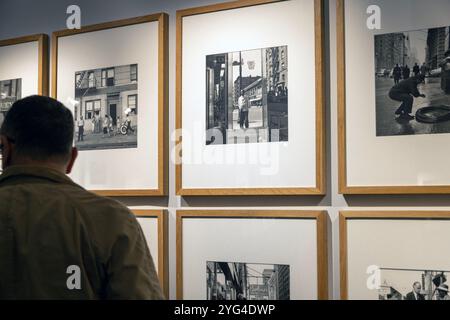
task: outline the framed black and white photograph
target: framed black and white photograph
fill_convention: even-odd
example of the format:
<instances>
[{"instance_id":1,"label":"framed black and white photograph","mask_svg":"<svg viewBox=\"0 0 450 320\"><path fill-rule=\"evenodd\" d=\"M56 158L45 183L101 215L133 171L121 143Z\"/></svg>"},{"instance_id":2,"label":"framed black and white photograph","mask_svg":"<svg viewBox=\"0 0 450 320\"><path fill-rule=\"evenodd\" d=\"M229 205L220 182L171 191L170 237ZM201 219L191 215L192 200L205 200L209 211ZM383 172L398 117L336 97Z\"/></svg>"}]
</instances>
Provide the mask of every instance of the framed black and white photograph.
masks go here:
<instances>
[{"instance_id":1,"label":"framed black and white photograph","mask_svg":"<svg viewBox=\"0 0 450 320\"><path fill-rule=\"evenodd\" d=\"M207 300L234 300L238 301L251 300L261 301L266 300L290 300L290 267L289 265L225 262L207 261L206 266L207 296Z\"/></svg>"},{"instance_id":2,"label":"framed black and white photograph","mask_svg":"<svg viewBox=\"0 0 450 320\"><path fill-rule=\"evenodd\" d=\"M5 118L6 114L14 103L22 98L22 79L20 78L18 79L12 79L0 81L0 128Z\"/></svg>"},{"instance_id":3,"label":"framed black and white photograph","mask_svg":"<svg viewBox=\"0 0 450 320\"><path fill-rule=\"evenodd\" d=\"M1 126L7 113L14 102L22 98L32 95L48 95L49 76L48 71L48 36L41 34L36 34L12 39L0 40L0 126ZM0 167L0 173L3 171ZM1 151L0 153L0 161L1 159Z\"/></svg>"},{"instance_id":4,"label":"framed black and white photograph","mask_svg":"<svg viewBox=\"0 0 450 320\"><path fill-rule=\"evenodd\" d=\"M450 300L448 292L450 283L450 261L448 257L446 248L450 240L450 212L446 211L346 211L340 213L340 235L341 299L356 300Z\"/></svg>"},{"instance_id":5,"label":"framed black and white photograph","mask_svg":"<svg viewBox=\"0 0 450 320\"><path fill-rule=\"evenodd\" d=\"M422 1L418 0L402 0L394 1L384 0L368 1L337 0L337 55L339 135L339 191L343 194L446 194L450 192L450 173L446 166L450 159L450 154L444 146L450 142L450 43L448 14L450 3L445 0Z\"/></svg>"},{"instance_id":6,"label":"framed black and white photograph","mask_svg":"<svg viewBox=\"0 0 450 320\"><path fill-rule=\"evenodd\" d=\"M377 136L387 136L450 133L450 27L444 25L443 27L375 35L375 71Z\"/></svg>"},{"instance_id":7,"label":"framed black and white photograph","mask_svg":"<svg viewBox=\"0 0 450 320\"><path fill-rule=\"evenodd\" d=\"M75 144L78 150L88 150L138 148L137 134L138 116L138 64L123 65L75 72L75 97L74 116L76 132L76 139Z\"/></svg>"},{"instance_id":8,"label":"framed black and white photograph","mask_svg":"<svg viewBox=\"0 0 450 320\"><path fill-rule=\"evenodd\" d=\"M189 196L287 195L323 195L325 190L324 80L323 15L323 0L253 0L249 1L234 1L181 10L177 11L176 122L176 191L178 195Z\"/></svg>"},{"instance_id":9,"label":"framed black and white photograph","mask_svg":"<svg viewBox=\"0 0 450 320\"><path fill-rule=\"evenodd\" d=\"M85 26L80 29L58 31L53 33L52 59L52 95L72 110L74 117L75 133L74 144L79 151L78 159L71 176L74 181L89 190L101 195L110 196L164 196L167 192L168 167L167 124L168 112L167 108L168 98L167 82L168 60L168 16L163 13Z\"/></svg>"},{"instance_id":10,"label":"framed black and white photograph","mask_svg":"<svg viewBox=\"0 0 450 320\"><path fill-rule=\"evenodd\" d=\"M210 55L206 56L207 110L207 122L206 126L207 134L207 144L265 143L272 142L288 141L288 50L287 46L275 47Z\"/></svg>"},{"instance_id":11,"label":"framed black and white photograph","mask_svg":"<svg viewBox=\"0 0 450 320\"><path fill-rule=\"evenodd\" d=\"M411 269L385 268L380 268L381 280L379 289L378 290L379 300L450 300L449 291L449 277L450 271Z\"/></svg>"},{"instance_id":12,"label":"framed black and white photograph","mask_svg":"<svg viewBox=\"0 0 450 320\"><path fill-rule=\"evenodd\" d=\"M322 300L328 299L328 267L327 216L325 212L317 211L273 210L181 210L177 212L177 299L196 300Z\"/></svg>"}]
</instances>

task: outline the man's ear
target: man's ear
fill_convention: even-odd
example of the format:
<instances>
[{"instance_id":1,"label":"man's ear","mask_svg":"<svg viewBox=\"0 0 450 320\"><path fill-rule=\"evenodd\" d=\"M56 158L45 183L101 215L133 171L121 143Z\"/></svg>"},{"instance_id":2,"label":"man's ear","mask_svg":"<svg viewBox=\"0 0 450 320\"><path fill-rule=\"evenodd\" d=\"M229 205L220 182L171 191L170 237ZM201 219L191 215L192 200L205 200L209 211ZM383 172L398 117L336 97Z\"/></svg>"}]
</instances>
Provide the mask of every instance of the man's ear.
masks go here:
<instances>
[{"instance_id":1,"label":"man's ear","mask_svg":"<svg viewBox=\"0 0 450 320\"><path fill-rule=\"evenodd\" d=\"M70 174L71 173L75 162L78 156L78 151L76 147L73 147L71 151L71 156L66 168L66 174Z\"/></svg>"},{"instance_id":2,"label":"man's ear","mask_svg":"<svg viewBox=\"0 0 450 320\"><path fill-rule=\"evenodd\" d=\"M13 149L13 145L7 137L3 135L0 135L0 143L2 146L2 169L5 170L11 164L11 160Z\"/></svg>"}]
</instances>

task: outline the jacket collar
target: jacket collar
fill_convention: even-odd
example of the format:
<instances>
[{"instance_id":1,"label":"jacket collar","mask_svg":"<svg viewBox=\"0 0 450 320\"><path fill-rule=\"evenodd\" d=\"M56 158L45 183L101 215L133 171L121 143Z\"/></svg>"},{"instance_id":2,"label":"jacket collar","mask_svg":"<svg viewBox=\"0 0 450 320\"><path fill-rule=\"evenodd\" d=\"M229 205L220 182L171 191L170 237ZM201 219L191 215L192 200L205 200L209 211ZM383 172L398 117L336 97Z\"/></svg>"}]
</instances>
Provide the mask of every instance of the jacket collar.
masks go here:
<instances>
[{"instance_id":1,"label":"jacket collar","mask_svg":"<svg viewBox=\"0 0 450 320\"><path fill-rule=\"evenodd\" d=\"M49 180L58 183L69 184L80 187L75 183L66 175L61 173L56 170L47 167L39 166L28 166L19 165L8 167L0 176L0 184L12 178L33 178Z\"/></svg>"}]
</instances>

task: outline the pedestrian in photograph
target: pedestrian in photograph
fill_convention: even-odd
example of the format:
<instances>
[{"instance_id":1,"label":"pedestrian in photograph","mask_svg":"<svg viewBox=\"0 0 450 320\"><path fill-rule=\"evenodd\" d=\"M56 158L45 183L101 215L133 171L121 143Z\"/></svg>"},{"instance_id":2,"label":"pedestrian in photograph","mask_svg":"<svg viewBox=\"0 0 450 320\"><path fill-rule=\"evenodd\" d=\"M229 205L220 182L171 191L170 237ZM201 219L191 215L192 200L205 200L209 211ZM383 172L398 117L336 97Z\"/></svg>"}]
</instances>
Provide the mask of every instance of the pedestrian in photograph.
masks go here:
<instances>
[{"instance_id":1,"label":"pedestrian in photograph","mask_svg":"<svg viewBox=\"0 0 450 320\"><path fill-rule=\"evenodd\" d=\"M94 128L94 132L92 133L96 134L100 133L100 120L99 115L96 111L93 117L92 121Z\"/></svg>"},{"instance_id":2,"label":"pedestrian in photograph","mask_svg":"<svg viewBox=\"0 0 450 320\"><path fill-rule=\"evenodd\" d=\"M84 141L84 130L85 122L83 116L80 116L80 118L77 123L78 129L78 142Z\"/></svg>"},{"instance_id":3,"label":"pedestrian in photograph","mask_svg":"<svg viewBox=\"0 0 450 320\"><path fill-rule=\"evenodd\" d=\"M108 116L108 125L109 123L108 130L108 135L109 137L114 136L113 122L113 118L109 115Z\"/></svg>"},{"instance_id":4,"label":"pedestrian in photograph","mask_svg":"<svg viewBox=\"0 0 450 320\"><path fill-rule=\"evenodd\" d=\"M450 50L446 51L445 56L443 60L440 64L441 70L441 88L445 93L446 94L450 94Z\"/></svg>"},{"instance_id":5,"label":"pedestrian in photograph","mask_svg":"<svg viewBox=\"0 0 450 320\"><path fill-rule=\"evenodd\" d=\"M394 83L397 84L399 83L402 76L402 70L398 63L396 65L393 70L393 73Z\"/></svg>"},{"instance_id":6,"label":"pedestrian in photograph","mask_svg":"<svg viewBox=\"0 0 450 320\"><path fill-rule=\"evenodd\" d=\"M422 287L420 282L416 282L413 284L413 288L412 292L408 293L405 298L405 300L425 300L425 298L423 294L421 294Z\"/></svg>"},{"instance_id":7,"label":"pedestrian in photograph","mask_svg":"<svg viewBox=\"0 0 450 320\"><path fill-rule=\"evenodd\" d=\"M410 78L410 74L411 72L409 67L407 66L409 65L405 65L403 69L403 79L406 80Z\"/></svg>"},{"instance_id":8,"label":"pedestrian in photograph","mask_svg":"<svg viewBox=\"0 0 450 320\"><path fill-rule=\"evenodd\" d=\"M102 120L103 133L103 137L104 137L108 135L109 125L109 119L108 115L105 115L105 117L103 121Z\"/></svg>"},{"instance_id":9,"label":"pedestrian in photograph","mask_svg":"<svg viewBox=\"0 0 450 320\"><path fill-rule=\"evenodd\" d=\"M116 133L119 134L120 134L121 122L121 120L119 116L117 116L116 123Z\"/></svg>"},{"instance_id":10,"label":"pedestrian in photograph","mask_svg":"<svg viewBox=\"0 0 450 320\"><path fill-rule=\"evenodd\" d=\"M425 62L421 65L420 70L420 74L423 75L424 79L423 83L427 82L426 81L426 77L428 74L428 68Z\"/></svg>"},{"instance_id":11,"label":"pedestrian in photograph","mask_svg":"<svg viewBox=\"0 0 450 320\"><path fill-rule=\"evenodd\" d=\"M130 131L134 134L135 130L132 128L131 119L128 113L126 116L126 121L125 119L126 125L126 132L127 136Z\"/></svg>"},{"instance_id":12,"label":"pedestrian in photograph","mask_svg":"<svg viewBox=\"0 0 450 320\"><path fill-rule=\"evenodd\" d=\"M444 284L443 284L436 289L437 293L437 300L450 300L450 297L448 293L449 291L448 285Z\"/></svg>"},{"instance_id":13,"label":"pedestrian in photograph","mask_svg":"<svg viewBox=\"0 0 450 320\"><path fill-rule=\"evenodd\" d=\"M415 63L414 68L413 66L413 70L414 76L415 76L419 75L420 71L420 67L419 67L418 63Z\"/></svg>"},{"instance_id":14,"label":"pedestrian in photograph","mask_svg":"<svg viewBox=\"0 0 450 320\"><path fill-rule=\"evenodd\" d=\"M389 97L395 101L402 102L399 108L395 112L395 114L400 116L401 118L409 120L413 120L414 116L411 115L414 99L420 97L425 98L426 96L420 93L418 89L418 85L422 83L424 78L423 75L419 75L402 81L398 84L394 85L389 92Z\"/></svg>"},{"instance_id":15,"label":"pedestrian in photograph","mask_svg":"<svg viewBox=\"0 0 450 320\"><path fill-rule=\"evenodd\" d=\"M245 96L243 91L241 91L241 94L238 100L238 104L240 113L240 118L239 116L240 122L240 127L241 129L245 128L249 128L249 120L248 116L249 112L248 106L248 102Z\"/></svg>"}]
</instances>

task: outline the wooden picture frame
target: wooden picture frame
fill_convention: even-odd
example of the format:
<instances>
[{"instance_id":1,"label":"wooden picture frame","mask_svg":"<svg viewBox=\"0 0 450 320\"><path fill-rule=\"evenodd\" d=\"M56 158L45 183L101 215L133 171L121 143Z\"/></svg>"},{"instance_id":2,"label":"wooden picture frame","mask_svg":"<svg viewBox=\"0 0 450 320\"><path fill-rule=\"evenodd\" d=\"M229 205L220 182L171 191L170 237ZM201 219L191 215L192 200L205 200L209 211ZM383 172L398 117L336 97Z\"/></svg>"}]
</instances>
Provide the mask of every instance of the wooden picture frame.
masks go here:
<instances>
[{"instance_id":1,"label":"wooden picture frame","mask_svg":"<svg viewBox=\"0 0 450 320\"><path fill-rule=\"evenodd\" d=\"M339 187L339 193L346 195L390 195L421 194L446 194L450 193L450 185L404 186L349 186L347 179L347 150L346 137L347 133L346 124L347 119L346 114L346 58L345 54L346 50L345 10L346 0L337 0L337 29L337 81L338 103L338 165Z\"/></svg>"},{"instance_id":2,"label":"wooden picture frame","mask_svg":"<svg viewBox=\"0 0 450 320\"><path fill-rule=\"evenodd\" d=\"M328 300L328 266L327 215L325 211L308 211L286 210L177 210L176 227L176 255L177 259L176 266L177 274L176 278L177 288L177 300L183 300L183 219L218 219L222 218L237 219L292 219L315 220L317 224L317 284L318 300Z\"/></svg>"},{"instance_id":3,"label":"wooden picture frame","mask_svg":"<svg viewBox=\"0 0 450 320\"><path fill-rule=\"evenodd\" d=\"M340 295L342 300L348 300L348 249L347 226L347 221L352 219L361 220L450 220L450 211L341 211L339 215L339 228L340 274Z\"/></svg>"},{"instance_id":4,"label":"wooden picture frame","mask_svg":"<svg viewBox=\"0 0 450 320\"><path fill-rule=\"evenodd\" d=\"M315 22L315 84L316 90L315 95L316 107L315 116L316 132L316 186L308 188L303 187L271 188L200 188L192 189L183 187L182 178L182 138L181 134L176 138L177 152L180 156L180 160L176 165L176 194L182 196L243 196L266 195L276 196L291 195L325 195L326 191L326 160L325 111L324 107L325 103L325 78L324 73L325 69L324 46L324 13L323 0L314 0ZM288 0L238 0L229 2L216 4L181 10L177 11L176 26L176 130L182 130L182 80L183 32L183 19L187 17L236 9L275 3Z\"/></svg>"},{"instance_id":5,"label":"wooden picture frame","mask_svg":"<svg viewBox=\"0 0 450 320\"><path fill-rule=\"evenodd\" d=\"M166 13L158 13L150 15L85 26L80 29L69 29L53 32L52 37L52 85L51 96L56 99L58 91L57 85L58 73L58 40L63 37L128 26L152 22L158 22L158 122L158 187L155 189L131 190L90 190L98 195L115 197L124 196L142 197L149 196L166 196L168 193L168 163L169 159L168 152L168 94L169 90L168 77L168 72L169 68L168 61L168 39L169 35L168 16Z\"/></svg>"},{"instance_id":6,"label":"wooden picture frame","mask_svg":"<svg viewBox=\"0 0 450 320\"><path fill-rule=\"evenodd\" d=\"M15 45L32 42L38 42L38 58L39 62L38 71L38 88L37 95L47 96L49 93L49 54L48 50L49 46L49 37L45 34L36 34L32 35L15 38L10 39L0 40L0 47L12 46Z\"/></svg>"},{"instance_id":7,"label":"wooden picture frame","mask_svg":"<svg viewBox=\"0 0 450 320\"><path fill-rule=\"evenodd\" d=\"M163 292L168 300L169 298L169 263L168 240L169 240L168 233L168 214L167 210L143 210L139 209L133 210L132 211L137 218L156 218L158 222L158 233L157 237L158 241L158 275Z\"/></svg>"}]
</instances>

